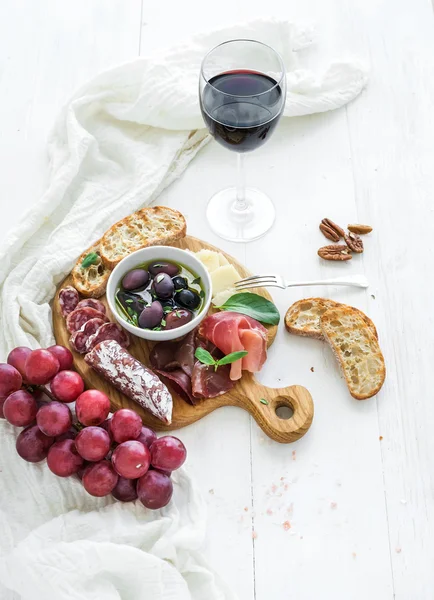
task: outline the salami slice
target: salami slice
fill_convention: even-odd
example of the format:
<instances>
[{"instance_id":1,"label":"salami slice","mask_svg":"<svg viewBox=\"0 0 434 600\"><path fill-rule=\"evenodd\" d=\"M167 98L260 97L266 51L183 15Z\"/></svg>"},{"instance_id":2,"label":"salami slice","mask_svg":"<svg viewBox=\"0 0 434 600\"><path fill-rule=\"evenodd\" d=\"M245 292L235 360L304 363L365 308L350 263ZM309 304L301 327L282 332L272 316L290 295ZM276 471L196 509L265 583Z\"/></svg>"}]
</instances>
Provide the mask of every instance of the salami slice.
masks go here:
<instances>
[{"instance_id":1,"label":"salami slice","mask_svg":"<svg viewBox=\"0 0 434 600\"><path fill-rule=\"evenodd\" d=\"M82 308L89 307L94 309L104 314L106 314L106 308L104 304L99 300L92 298L88 298L80 301L77 306L76 309Z\"/></svg>"},{"instance_id":2,"label":"salami slice","mask_svg":"<svg viewBox=\"0 0 434 600\"><path fill-rule=\"evenodd\" d=\"M102 313L94 309L89 307L84 308L76 309L67 316L66 323L67 328L70 333L80 330L86 322L94 318L99 318L106 322L108 321L107 317Z\"/></svg>"},{"instance_id":3,"label":"salami slice","mask_svg":"<svg viewBox=\"0 0 434 600\"><path fill-rule=\"evenodd\" d=\"M106 340L96 345L85 357L85 361L98 373L107 379L113 386L166 424L171 424L173 402L169 390L155 374L130 354L114 340Z\"/></svg>"},{"instance_id":4,"label":"salami slice","mask_svg":"<svg viewBox=\"0 0 434 600\"><path fill-rule=\"evenodd\" d=\"M130 339L126 331L121 328L117 323L110 322L105 324L101 325L96 333L89 338L87 345L86 351L90 351L98 344L103 341L109 340L113 340L117 342L121 346L125 348L129 346Z\"/></svg>"},{"instance_id":5,"label":"salami slice","mask_svg":"<svg viewBox=\"0 0 434 600\"><path fill-rule=\"evenodd\" d=\"M72 286L68 286L60 290L59 295L59 303L62 316L65 318L74 311L79 303L79 295L76 289Z\"/></svg>"},{"instance_id":6,"label":"salami slice","mask_svg":"<svg viewBox=\"0 0 434 600\"><path fill-rule=\"evenodd\" d=\"M93 318L86 322L81 329L73 333L70 339L70 343L73 349L77 352L83 354L86 352L87 344L90 337L95 334L98 330L105 322L102 318Z\"/></svg>"}]
</instances>

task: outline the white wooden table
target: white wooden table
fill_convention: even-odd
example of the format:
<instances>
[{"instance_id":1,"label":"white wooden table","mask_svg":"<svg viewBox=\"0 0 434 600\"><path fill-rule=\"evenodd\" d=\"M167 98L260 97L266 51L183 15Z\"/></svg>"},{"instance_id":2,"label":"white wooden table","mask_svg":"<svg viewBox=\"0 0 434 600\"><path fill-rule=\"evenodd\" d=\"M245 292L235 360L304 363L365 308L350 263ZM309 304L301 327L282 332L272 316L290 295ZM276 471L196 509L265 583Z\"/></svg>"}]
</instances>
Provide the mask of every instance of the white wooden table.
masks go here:
<instances>
[{"instance_id":1,"label":"white wooden table","mask_svg":"<svg viewBox=\"0 0 434 600\"><path fill-rule=\"evenodd\" d=\"M320 36L317 56L342 58L356 54L372 66L369 86L355 102L340 111L284 121L266 146L248 157L248 183L266 191L274 200L279 215L272 233L247 247L223 242L215 237L204 222L205 204L214 191L235 180L235 157L215 143L209 144L180 179L161 195L161 201L185 212L191 233L221 246L256 272L277 271L295 278L325 276L351 271L365 272L371 283L369 291L322 289L315 291L364 309L377 324L388 367L387 382L377 398L357 403L349 395L330 351L318 341L291 337L281 328L260 379L270 387L301 383L313 393L316 415L310 432L297 443L282 446L267 439L248 415L236 409L223 409L179 433L189 449L189 466L209 504L209 526L205 555L244 600L431 600L434 596L434 391L428 380L434 364L433 326L434 190L434 17L430 0L248 0L221 0L214 5L192 0L158 2L142 0L63 0L3 0L0 5L0 236L19 221L27 208L37 201L46 184L45 141L58 110L77 86L103 69L187 37L194 30L274 13L317 25ZM366 242L366 252L349 266L321 263L315 251L324 242L317 225L324 216L341 223L358 222L373 224L375 231ZM282 314L292 302L312 292L301 289L273 294Z\"/></svg>"}]
</instances>

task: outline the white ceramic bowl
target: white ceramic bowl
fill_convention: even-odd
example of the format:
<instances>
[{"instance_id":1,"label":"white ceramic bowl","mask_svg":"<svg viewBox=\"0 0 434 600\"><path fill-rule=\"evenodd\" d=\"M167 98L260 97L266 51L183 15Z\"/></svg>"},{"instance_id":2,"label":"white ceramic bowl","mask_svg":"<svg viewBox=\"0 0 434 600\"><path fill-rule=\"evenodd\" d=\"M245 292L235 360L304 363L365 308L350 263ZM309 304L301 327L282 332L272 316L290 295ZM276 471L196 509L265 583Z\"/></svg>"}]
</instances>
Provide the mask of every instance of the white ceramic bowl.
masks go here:
<instances>
[{"instance_id":1,"label":"white ceramic bowl","mask_svg":"<svg viewBox=\"0 0 434 600\"><path fill-rule=\"evenodd\" d=\"M124 258L115 268L110 275L107 286L106 297L112 314L122 327L132 334L143 339L154 341L164 341L173 340L184 336L192 330L196 328L207 314L210 306L212 295L212 283L209 273L203 264L194 254L178 248L169 246L152 246L137 251ZM183 265L196 276L200 277L205 294L204 303L199 313L188 323L178 328L170 330L155 331L143 329L130 324L119 314L115 304L115 294L124 275L132 269L144 263L151 262L157 260L165 260Z\"/></svg>"}]
</instances>

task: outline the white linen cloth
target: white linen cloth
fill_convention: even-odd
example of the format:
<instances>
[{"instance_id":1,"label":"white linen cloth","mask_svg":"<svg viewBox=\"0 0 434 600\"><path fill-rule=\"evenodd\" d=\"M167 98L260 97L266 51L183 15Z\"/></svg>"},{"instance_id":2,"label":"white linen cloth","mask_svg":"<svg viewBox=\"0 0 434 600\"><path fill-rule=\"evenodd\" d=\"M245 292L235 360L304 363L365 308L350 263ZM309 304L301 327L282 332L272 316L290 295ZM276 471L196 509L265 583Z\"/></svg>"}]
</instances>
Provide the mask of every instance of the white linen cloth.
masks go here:
<instances>
[{"instance_id":1,"label":"white linen cloth","mask_svg":"<svg viewBox=\"0 0 434 600\"><path fill-rule=\"evenodd\" d=\"M357 96L366 84L366 73L356 61L333 63L322 75L300 68L297 51L309 43L309 36L289 22L261 20L196 36L188 44L105 71L77 91L60 114L49 140L50 178L47 191L0 247L0 358L4 360L11 348L22 345L45 347L53 343L50 303L57 285L72 268L78 256L114 222L156 199L161 191L183 172L192 158L208 140L198 106L198 77L201 60L208 50L222 41L236 37L253 38L268 43L280 52L286 65L288 89L285 116L297 116L339 108ZM152 513L138 503L123 504L107 498L97 499L88 495L76 478L60 479L50 473L45 463L33 465L18 459L14 445L17 430L1 420L0 483L0 580L4 598L57 600L76 599L228 600L235 597L202 561L198 552L205 533L205 508L184 470L176 477L174 500L166 509Z\"/></svg>"}]
</instances>

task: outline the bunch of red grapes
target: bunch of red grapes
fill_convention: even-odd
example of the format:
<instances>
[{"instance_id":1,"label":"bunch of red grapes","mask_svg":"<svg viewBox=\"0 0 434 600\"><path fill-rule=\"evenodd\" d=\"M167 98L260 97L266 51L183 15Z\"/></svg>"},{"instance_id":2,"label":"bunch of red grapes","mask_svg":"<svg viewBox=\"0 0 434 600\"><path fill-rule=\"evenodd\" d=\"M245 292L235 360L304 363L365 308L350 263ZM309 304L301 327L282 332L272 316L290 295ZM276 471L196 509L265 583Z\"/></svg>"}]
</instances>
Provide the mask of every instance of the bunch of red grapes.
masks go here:
<instances>
[{"instance_id":1,"label":"bunch of red grapes","mask_svg":"<svg viewBox=\"0 0 434 600\"><path fill-rule=\"evenodd\" d=\"M172 471L179 468L186 460L186 448L178 438L171 436L157 437L153 430L144 426L138 414L129 409L118 409L109 419L110 401L107 395L96 389L84 390L84 382L80 375L72 370L73 354L65 347L56 345L46 349L32 350L26 347L18 347L11 351L6 363L0 363L0 415L15 426L24 428L17 437L16 446L19 456L29 462L39 462L47 458L48 468L58 477L78 476L89 494L99 497L111 494L120 501L132 501L138 498L148 509L158 509L166 506L172 497L173 487L170 476ZM75 401L76 421L67 405Z\"/></svg>"}]
</instances>

